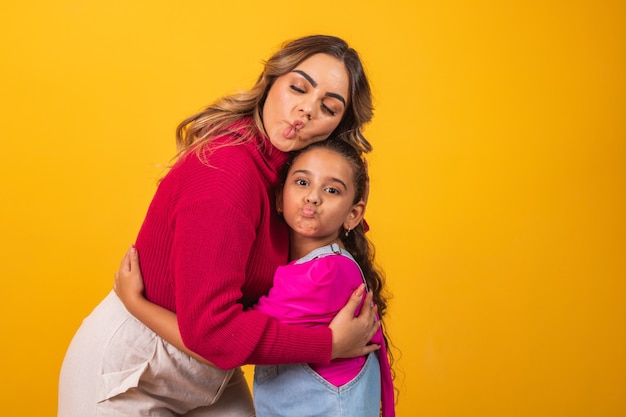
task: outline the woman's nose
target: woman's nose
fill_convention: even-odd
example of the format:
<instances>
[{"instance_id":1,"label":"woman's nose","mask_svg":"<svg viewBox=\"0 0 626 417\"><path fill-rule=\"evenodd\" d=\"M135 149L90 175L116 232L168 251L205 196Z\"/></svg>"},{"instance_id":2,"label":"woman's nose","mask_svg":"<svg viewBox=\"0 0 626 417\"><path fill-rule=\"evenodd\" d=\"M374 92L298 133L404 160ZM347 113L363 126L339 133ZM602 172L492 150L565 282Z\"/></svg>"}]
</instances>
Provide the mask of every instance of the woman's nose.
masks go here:
<instances>
[{"instance_id":1,"label":"woman's nose","mask_svg":"<svg viewBox=\"0 0 626 417\"><path fill-rule=\"evenodd\" d=\"M299 114L306 118L307 120L311 120L314 116L314 106L311 100L309 100L303 99L299 106L298 110Z\"/></svg>"}]
</instances>

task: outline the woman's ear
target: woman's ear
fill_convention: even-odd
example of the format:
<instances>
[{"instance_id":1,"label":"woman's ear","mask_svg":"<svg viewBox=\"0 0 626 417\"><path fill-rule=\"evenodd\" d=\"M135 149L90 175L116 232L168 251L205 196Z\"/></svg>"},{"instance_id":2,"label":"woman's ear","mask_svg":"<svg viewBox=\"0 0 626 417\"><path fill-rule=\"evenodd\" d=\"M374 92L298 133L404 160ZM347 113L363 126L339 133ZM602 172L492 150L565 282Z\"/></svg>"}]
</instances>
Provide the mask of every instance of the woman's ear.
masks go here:
<instances>
[{"instance_id":1,"label":"woman's ear","mask_svg":"<svg viewBox=\"0 0 626 417\"><path fill-rule=\"evenodd\" d=\"M353 205L345 220L343 225L345 230L351 230L355 228L363 219L366 205L364 201L365 200L361 200L354 205Z\"/></svg>"}]
</instances>

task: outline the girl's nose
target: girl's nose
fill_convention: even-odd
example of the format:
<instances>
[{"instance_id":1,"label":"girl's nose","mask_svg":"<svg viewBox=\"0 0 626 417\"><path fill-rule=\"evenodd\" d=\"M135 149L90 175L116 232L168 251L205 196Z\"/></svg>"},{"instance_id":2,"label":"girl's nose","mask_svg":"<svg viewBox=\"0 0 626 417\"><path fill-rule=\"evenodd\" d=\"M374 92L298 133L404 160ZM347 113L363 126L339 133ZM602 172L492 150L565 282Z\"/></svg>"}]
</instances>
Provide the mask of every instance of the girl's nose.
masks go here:
<instances>
[{"instance_id":1,"label":"girl's nose","mask_svg":"<svg viewBox=\"0 0 626 417\"><path fill-rule=\"evenodd\" d=\"M319 203L319 199L316 193L311 192L306 198L306 202L314 205L318 205Z\"/></svg>"}]
</instances>

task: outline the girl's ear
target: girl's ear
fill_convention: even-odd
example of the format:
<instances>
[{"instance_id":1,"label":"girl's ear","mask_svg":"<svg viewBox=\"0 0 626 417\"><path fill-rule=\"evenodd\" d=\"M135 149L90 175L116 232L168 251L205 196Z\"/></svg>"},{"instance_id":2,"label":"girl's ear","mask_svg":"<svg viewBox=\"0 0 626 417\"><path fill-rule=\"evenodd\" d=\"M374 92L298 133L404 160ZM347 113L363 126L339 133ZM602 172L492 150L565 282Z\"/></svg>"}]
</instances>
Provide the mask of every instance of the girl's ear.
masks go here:
<instances>
[{"instance_id":1,"label":"girl's ear","mask_svg":"<svg viewBox=\"0 0 626 417\"><path fill-rule=\"evenodd\" d=\"M361 200L354 205L353 205L345 220L343 225L345 230L351 230L355 228L363 219L366 206L364 200Z\"/></svg>"}]
</instances>

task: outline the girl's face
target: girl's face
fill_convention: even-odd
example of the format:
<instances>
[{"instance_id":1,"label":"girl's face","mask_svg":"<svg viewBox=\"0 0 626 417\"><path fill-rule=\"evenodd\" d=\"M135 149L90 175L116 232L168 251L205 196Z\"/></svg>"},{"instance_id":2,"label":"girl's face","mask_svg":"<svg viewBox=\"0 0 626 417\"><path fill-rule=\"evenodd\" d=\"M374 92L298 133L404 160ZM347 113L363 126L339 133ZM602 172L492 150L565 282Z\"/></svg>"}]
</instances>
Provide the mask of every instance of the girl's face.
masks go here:
<instances>
[{"instance_id":1,"label":"girl's face","mask_svg":"<svg viewBox=\"0 0 626 417\"><path fill-rule=\"evenodd\" d=\"M318 148L306 152L296 158L289 170L282 192L278 195L277 207L292 230L292 241L295 237L301 244L305 242L315 243L313 248L331 243L339 237L340 229L353 229L361 221L365 208L365 202L353 203L355 196L354 174L351 166L343 156L331 150Z\"/></svg>"},{"instance_id":2,"label":"girl's face","mask_svg":"<svg viewBox=\"0 0 626 417\"><path fill-rule=\"evenodd\" d=\"M299 150L311 143L325 140L339 124L349 104L349 75L344 63L327 54L316 54L303 61L292 71L277 78L269 90L263 108L263 122L265 130L271 142L275 147L284 152Z\"/></svg>"}]
</instances>

